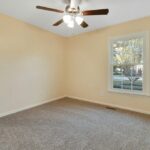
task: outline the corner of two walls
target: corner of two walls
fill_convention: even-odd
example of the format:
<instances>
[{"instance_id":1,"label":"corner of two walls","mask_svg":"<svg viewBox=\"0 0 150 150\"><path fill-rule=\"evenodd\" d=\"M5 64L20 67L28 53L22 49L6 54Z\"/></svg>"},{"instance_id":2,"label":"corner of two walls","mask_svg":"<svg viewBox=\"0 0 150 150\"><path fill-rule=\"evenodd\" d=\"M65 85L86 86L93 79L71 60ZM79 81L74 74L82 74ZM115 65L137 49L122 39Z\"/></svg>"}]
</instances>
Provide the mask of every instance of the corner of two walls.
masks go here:
<instances>
[{"instance_id":1,"label":"corner of two walls","mask_svg":"<svg viewBox=\"0 0 150 150\"><path fill-rule=\"evenodd\" d=\"M67 94L69 97L76 98L87 101L89 101L101 104L108 105L121 108L138 112L150 114L150 97L146 96L142 96L126 94L122 94L110 92L108 92L108 60L109 54L108 45L110 37L126 35L132 33L147 31L150 31L150 17L146 17L141 19L140 19L104 28L93 32L81 34L81 35L69 38L67 52L67 84L68 90L67 88L68 93Z\"/></svg>"},{"instance_id":2,"label":"corner of two walls","mask_svg":"<svg viewBox=\"0 0 150 150\"><path fill-rule=\"evenodd\" d=\"M107 91L108 79L108 41L109 37L132 33L133 32L139 32L147 30L150 30L150 17L145 18L114 26L95 31L96 32L87 33L77 36L69 38L65 38L57 36L54 34L4 15L0 15L1 24L0 27L0 98L0 117L13 112L24 109L56 99L66 96L80 99L102 104L106 104L141 112L150 113L150 97L130 95L111 93Z\"/></svg>"},{"instance_id":3,"label":"corner of two walls","mask_svg":"<svg viewBox=\"0 0 150 150\"><path fill-rule=\"evenodd\" d=\"M28 108L63 97L65 92L64 87L64 38L34 26L30 25L18 20L8 16L0 14L0 66L0 116L4 116Z\"/></svg>"}]
</instances>

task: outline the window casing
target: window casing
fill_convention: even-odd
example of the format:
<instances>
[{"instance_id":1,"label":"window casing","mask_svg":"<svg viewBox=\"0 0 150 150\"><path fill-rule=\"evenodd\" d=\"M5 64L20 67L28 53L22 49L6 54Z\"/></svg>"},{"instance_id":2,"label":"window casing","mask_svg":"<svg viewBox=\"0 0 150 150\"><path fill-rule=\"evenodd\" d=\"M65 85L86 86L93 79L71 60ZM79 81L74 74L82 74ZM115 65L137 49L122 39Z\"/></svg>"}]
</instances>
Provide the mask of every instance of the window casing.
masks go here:
<instances>
[{"instance_id":1,"label":"window casing","mask_svg":"<svg viewBox=\"0 0 150 150\"><path fill-rule=\"evenodd\" d=\"M150 74L149 64L150 64L149 58L150 60L149 51L149 34L148 32L144 32L142 33L138 33L120 37L111 38L110 42L109 65L109 91L111 91L123 93L127 93L145 95L149 95L150 91L149 88L150 82L149 78Z\"/></svg>"}]
</instances>

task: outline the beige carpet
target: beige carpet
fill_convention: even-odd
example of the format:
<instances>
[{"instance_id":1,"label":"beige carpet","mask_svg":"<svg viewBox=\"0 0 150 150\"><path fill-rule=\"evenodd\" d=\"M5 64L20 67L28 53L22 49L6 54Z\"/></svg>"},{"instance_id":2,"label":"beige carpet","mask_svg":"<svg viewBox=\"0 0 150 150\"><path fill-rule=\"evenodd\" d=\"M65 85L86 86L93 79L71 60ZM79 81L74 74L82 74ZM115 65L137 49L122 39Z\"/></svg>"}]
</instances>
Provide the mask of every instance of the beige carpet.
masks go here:
<instances>
[{"instance_id":1,"label":"beige carpet","mask_svg":"<svg viewBox=\"0 0 150 150\"><path fill-rule=\"evenodd\" d=\"M115 111L104 108L98 105L87 103L69 99L65 99L54 102L32 109L6 117L0 119L0 150L150 150L150 117L142 115L120 111Z\"/></svg>"}]
</instances>

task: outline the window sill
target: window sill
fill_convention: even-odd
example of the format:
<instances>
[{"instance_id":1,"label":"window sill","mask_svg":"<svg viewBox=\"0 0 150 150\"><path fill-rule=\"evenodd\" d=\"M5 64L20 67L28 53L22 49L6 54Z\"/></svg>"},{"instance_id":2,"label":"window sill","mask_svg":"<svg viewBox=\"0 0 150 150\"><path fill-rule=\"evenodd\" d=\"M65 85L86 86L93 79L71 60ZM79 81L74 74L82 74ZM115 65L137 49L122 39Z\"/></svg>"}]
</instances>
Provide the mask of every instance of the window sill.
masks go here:
<instances>
[{"instance_id":1,"label":"window sill","mask_svg":"<svg viewBox=\"0 0 150 150\"><path fill-rule=\"evenodd\" d=\"M150 96L150 94L148 93L142 92L138 91L140 92L136 91L133 91L123 90L111 89L107 90L110 92L112 92L122 94L136 95L143 96Z\"/></svg>"}]
</instances>

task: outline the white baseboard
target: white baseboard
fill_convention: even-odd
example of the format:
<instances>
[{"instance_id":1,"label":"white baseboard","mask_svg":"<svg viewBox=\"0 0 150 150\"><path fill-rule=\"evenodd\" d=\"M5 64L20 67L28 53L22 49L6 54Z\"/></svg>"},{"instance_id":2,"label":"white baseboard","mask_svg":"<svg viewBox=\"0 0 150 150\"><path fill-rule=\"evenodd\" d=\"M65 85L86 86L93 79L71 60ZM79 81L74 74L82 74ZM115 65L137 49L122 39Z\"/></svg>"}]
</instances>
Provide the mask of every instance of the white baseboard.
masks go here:
<instances>
[{"instance_id":1,"label":"white baseboard","mask_svg":"<svg viewBox=\"0 0 150 150\"><path fill-rule=\"evenodd\" d=\"M0 114L0 118L6 116L19 112L33 108L44 104L58 100L66 97L67 96L63 96L59 97L53 98L52 99L44 101L38 102L38 103L27 106L25 106L25 107L10 111L3 113Z\"/></svg>"},{"instance_id":2,"label":"white baseboard","mask_svg":"<svg viewBox=\"0 0 150 150\"><path fill-rule=\"evenodd\" d=\"M21 108L7 112L3 113L0 114L0 118L6 116L19 112L33 108L47 103L51 102L67 97L69 98L78 100L92 103L99 104L99 105L112 107L120 109L134 112L144 114L150 115L150 112L137 109L127 108L129 107L123 107L121 106L108 103L101 102L95 101L92 100L79 97L71 96L62 96L60 97L52 98L52 99L45 101L30 105L23 108Z\"/></svg>"},{"instance_id":3,"label":"white baseboard","mask_svg":"<svg viewBox=\"0 0 150 150\"><path fill-rule=\"evenodd\" d=\"M117 105L108 103L100 102L87 99L79 97L71 96L66 96L69 98L78 100L92 103L99 104L99 105L111 107L123 110L134 112L142 114L150 115L150 112L141 110L139 109L134 109L127 107Z\"/></svg>"}]
</instances>

